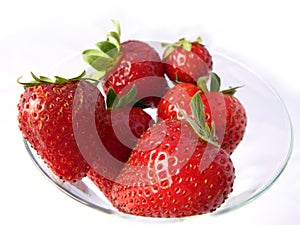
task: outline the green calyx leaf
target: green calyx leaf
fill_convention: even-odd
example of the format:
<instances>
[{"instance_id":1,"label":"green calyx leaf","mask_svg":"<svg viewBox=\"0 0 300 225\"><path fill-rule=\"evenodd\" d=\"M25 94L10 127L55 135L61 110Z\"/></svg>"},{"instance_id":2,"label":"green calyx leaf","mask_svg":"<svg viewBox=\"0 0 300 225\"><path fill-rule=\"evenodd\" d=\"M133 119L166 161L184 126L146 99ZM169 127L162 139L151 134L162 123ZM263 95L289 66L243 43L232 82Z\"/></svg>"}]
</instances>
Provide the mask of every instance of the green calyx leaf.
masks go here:
<instances>
[{"instance_id":1,"label":"green calyx leaf","mask_svg":"<svg viewBox=\"0 0 300 225\"><path fill-rule=\"evenodd\" d=\"M120 46L120 37L118 33L114 31L110 32L107 34L107 41L111 41L110 42L115 44L115 46Z\"/></svg>"},{"instance_id":2,"label":"green calyx leaf","mask_svg":"<svg viewBox=\"0 0 300 225\"><path fill-rule=\"evenodd\" d=\"M206 81L206 79L207 78L201 77L197 80L197 87L204 93L205 93L209 92Z\"/></svg>"},{"instance_id":3,"label":"green calyx leaf","mask_svg":"<svg viewBox=\"0 0 300 225\"><path fill-rule=\"evenodd\" d=\"M34 80L27 82L23 82L20 80L24 77L19 77L17 80L18 83L24 86L24 88L26 88L32 86L43 84L61 84L72 81L79 80L85 80L84 76L86 72L84 70L81 74L73 78L68 79L60 76L54 76L54 80L44 76L37 76L33 73L31 71L31 75L33 79Z\"/></svg>"},{"instance_id":4,"label":"green calyx leaf","mask_svg":"<svg viewBox=\"0 0 300 225\"><path fill-rule=\"evenodd\" d=\"M173 50L179 47L181 47L187 51L191 51L193 42L194 43L197 43L203 45L201 37L199 37L194 41L187 40L184 38L182 38L177 41L178 42L172 43L161 43L161 45L163 48L167 48L164 54L165 59L168 55L170 55Z\"/></svg>"},{"instance_id":5,"label":"green calyx leaf","mask_svg":"<svg viewBox=\"0 0 300 225\"><path fill-rule=\"evenodd\" d=\"M216 74L217 73L212 72L210 74L210 91L213 92L218 92L220 91L221 83L220 77Z\"/></svg>"},{"instance_id":6,"label":"green calyx leaf","mask_svg":"<svg viewBox=\"0 0 300 225\"><path fill-rule=\"evenodd\" d=\"M230 95L234 95L236 93L237 89L244 87L244 85L241 86L231 87L230 87L227 89L221 91L221 93Z\"/></svg>"},{"instance_id":7,"label":"green calyx leaf","mask_svg":"<svg viewBox=\"0 0 300 225\"><path fill-rule=\"evenodd\" d=\"M199 92L197 92L192 98L190 105L190 106L192 113L193 116L196 122L202 126L200 127L204 127L205 125L205 118L204 107L201 98L199 94Z\"/></svg>"},{"instance_id":8,"label":"green calyx leaf","mask_svg":"<svg viewBox=\"0 0 300 225\"><path fill-rule=\"evenodd\" d=\"M106 71L110 69L114 64L115 62L116 61L107 54L101 51L94 49L88 49L90 50L85 50L82 54L85 61L95 69L98 71Z\"/></svg>"},{"instance_id":9,"label":"green calyx leaf","mask_svg":"<svg viewBox=\"0 0 300 225\"><path fill-rule=\"evenodd\" d=\"M195 42L199 44L203 45L203 42L201 37L199 36Z\"/></svg>"},{"instance_id":10,"label":"green calyx leaf","mask_svg":"<svg viewBox=\"0 0 300 225\"><path fill-rule=\"evenodd\" d=\"M168 57L175 48L172 46L168 46L164 54L164 58Z\"/></svg>"},{"instance_id":11,"label":"green calyx leaf","mask_svg":"<svg viewBox=\"0 0 300 225\"><path fill-rule=\"evenodd\" d=\"M137 92L136 86L134 85L133 85L129 92L120 98L118 96L116 93L113 89L114 88L110 88L107 94L107 99L106 103L107 105L107 109L117 109L121 108L125 106L131 106L135 104L135 99Z\"/></svg>"},{"instance_id":12,"label":"green calyx leaf","mask_svg":"<svg viewBox=\"0 0 300 225\"><path fill-rule=\"evenodd\" d=\"M193 118L187 115L185 111L183 110L178 106L177 106L184 119L187 120L195 132L200 138L209 143L217 147L220 147L219 143L217 142L217 138L215 134L215 126L213 121L210 129L209 124L205 122L205 115L204 106L201 98L199 92L197 92L192 98L190 105L192 113Z\"/></svg>"},{"instance_id":13,"label":"green calyx leaf","mask_svg":"<svg viewBox=\"0 0 300 225\"><path fill-rule=\"evenodd\" d=\"M161 46L167 49L166 50L164 53L164 58L165 58L171 54L175 49L179 47L183 47L185 50L190 51L191 51L192 45L192 43L191 42L186 40L183 38L182 38L177 41L178 42L172 43L161 43Z\"/></svg>"},{"instance_id":14,"label":"green calyx leaf","mask_svg":"<svg viewBox=\"0 0 300 225\"><path fill-rule=\"evenodd\" d=\"M112 109L114 104L115 104L115 100L117 103L119 100L119 99L116 93L113 88L111 88L108 90L107 97L107 102L106 100L107 109Z\"/></svg>"},{"instance_id":15,"label":"green calyx leaf","mask_svg":"<svg viewBox=\"0 0 300 225\"><path fill-rule=\"evenodd\" d=\"M212 72L211 71L209 75L210 81L210 89L208 89L207 83L207 79L204 77L200 77L197 81L197 86L203 93L212 92L220 92L221 82L220 78L216 73Z\"/></svg>"},{"instance_id":16,"label":"green calyx leaf","mask_svg":"<svg viewBox=\"0 0 300 225\"><path fill-rule=\"evenodd\" d=\"M121 35L121 32L120 25L118 21L114 19L112 19L112 21L115 27L116 32L120 38Z\"/></svg>"},{"instance_id":17,"label":"green calyx leaf","mask_svg":"<svg viewBox=\"0 0 300 225\"><path fill-rule=\"evenodd\" d=\"M191 51L192 47L192 43L188 41L184 40L183 39L182 46L186 51Z\"/></svg>"},{"instance_id":18,"label":"green calyx leaf","mask_svg":"<svg viewBox=\"0 0 300 225\"><path fill-rule=\"evenodd\" d=\"M197 80L197 86L203 93L212 92L219 92L225 94L234 95L237 89L242 87L244 86L229 87L229 88L224 90L220 90L221 86L221 80L219 76L215 73L214 72L210 72L210 89L208 89L207 85L207 81L205 78L201 77Z\"/></svg>"},{"instance_id":19,"label":"green calyx leaf","mask_svg":"<svg viewBox=\"0 0 300 225\"><path fill-rule=\"evenodd\" d=\"M35 76L31 71L31 76L37 81L44 83L53 83L53 81L49 78L44 76L38 76L40 77ZM53 76L55 77L55 81L54 82L56 82L56 80L60 77L56 76Z\"/></svg>"},{"instance_id":20,"label":"green calyx leaf","mask_svg":"<svg viewBox=\"0 0 300 225\"><path fill-rule=\"evenodd\" d=\"M107 39L103 41L96 43L96 45L98 49L90 49L83 51L82 55L84 60L95 69L98 71L105 71L105 72L112 68L116 63L118 60L120 53L120 49L121 45L120 38L121 32L119 23L115 20L112 20L113 23L116 31L112 31L110 32L106 35Z\"/></svg>"},{"instance_id":21,"label":"green calyx leaf","mask_svg":"<svg viewBox=\"0 0 300 225\"><path fill-rule=\"evenodd\" d=\"M101 53L99 54L104 53L111 57L112 59L116 58L119 53L119 51L118 47L114 44L110 42L104 41L96 43L96 46L102 51L100 51Z\"/></svg>"}]
</instances>

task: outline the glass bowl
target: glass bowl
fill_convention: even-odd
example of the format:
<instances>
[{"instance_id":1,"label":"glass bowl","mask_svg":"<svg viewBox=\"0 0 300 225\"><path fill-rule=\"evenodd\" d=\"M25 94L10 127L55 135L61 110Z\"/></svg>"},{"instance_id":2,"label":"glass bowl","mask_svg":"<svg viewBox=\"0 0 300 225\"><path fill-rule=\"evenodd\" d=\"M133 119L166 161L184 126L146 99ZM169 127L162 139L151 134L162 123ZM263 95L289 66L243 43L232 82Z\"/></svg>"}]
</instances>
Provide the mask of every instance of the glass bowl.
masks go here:
<instances>
[{"instance_id":1,"label":"glass bowl","mask_svg":"<svg viewBox=\"0 0 300 225\"><path fill-rule=\"evenodd\" d=\"M209 49L213 59L214 65L214 71L222 78L222 87L226 88L231 85L235 86L244 85L235 95L242 103L246 109L248 120L245 137L231 157L235 167L236 177L232 192L229 197L222 206L212 213L192 217L198 220L230 212L241 207L254 200L267 190L268 190L281 174L288 162L292 151L293 143L293 133L291 121L289 115L285 106L281 99L274 89L260 76L250 69L236 60L213 50ZM90 180L86 178L79 182L70 184L72 183L63 182L53 174L27 142L28 141L24 140L25 146L30 156L37 167L46 177L50 181L66 194L81 203L98 210L109 214L116 215L135 221L153 223L165 223L183 221L188 218L163 219L165 218L147 218L128 215L118 212ZM66 74L75 75L85 70L89 73L93 71L83 60L81 54L75 54L50 70L48 74L57 75ZM147 42L152 46L161 54L163 50L159 42Z\"/></svg>"}]
</instances>

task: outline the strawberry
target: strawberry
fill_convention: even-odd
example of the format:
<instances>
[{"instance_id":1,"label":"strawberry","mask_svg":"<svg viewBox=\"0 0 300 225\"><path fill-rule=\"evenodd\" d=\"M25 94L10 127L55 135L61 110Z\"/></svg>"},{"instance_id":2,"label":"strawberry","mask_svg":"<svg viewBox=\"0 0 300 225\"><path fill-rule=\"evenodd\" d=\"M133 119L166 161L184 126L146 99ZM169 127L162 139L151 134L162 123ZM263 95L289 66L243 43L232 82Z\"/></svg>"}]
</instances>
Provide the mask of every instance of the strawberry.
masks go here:
<instances>
[{"instance_id":1,"label":"strawberry","mask_svg":"<svg viewBox=\"0 0 300 225\"><path fill-rule=\"evenodd\" d=\"M191 42L183 38L173 44L163 44L163 47L166 47L163 57L163 61L165 69L165 72L170 79L174 81L178 81L183 82L196 84L196 81L201 77L206 77L212 69L212 58L209 52L206 47L202 43L201 37L195 41Z\"/></svg>"},{"instance_id":2,"label":"strawberry","mask_svg":"<svg viewBox=\"0 0 300 225\"><path fill-rule=\"evenodd\" d=\"M122 162L126 162L130 155L132 150L136 143L138 138L148 129L149 125L153 123L152 118L144 111L140 108L134 107L125 107L120 109L108 110L106 114L105 122L101 125L101 129L100 137L103 143L106 148L112 155L114 157Z\"/></svg>"},{"instance_id":3,"label":"strawberry","mask_svg":"<svg viewBox=\"0 0 300 225\"><path fill-rule=\"evenodd\" d=\"M117 176L130 156L132 150L136 144L138 139L148 128L154 122L150 115L149 115L139 107L129 107L130 102L135 98L136 90L134 87L128 94L119 99L114 91L111 89L107 98L107 107L108 109L102 121L98 127L99 136L104 146L103 151L99 153L100 157L94 162L88 173L88 176L110 201L112 196L110 194L112 186ZM105 150L108 154L103 153Z\"/></svg>"},{"instance_id":4,"label":"strawberry","mask_svg":"<svg viewBox=\"0 0 300 225\"><path fill-rule=\"evenodd\" d=\"M86 161L81 148L79 148L76 133L84 132L77 127L81 120L81 125L96 123L95 118L102 117L101 115L105 110L105 104L104 99L97 87L83 80L84 73L77 77L69 80L59 77L55 77L55 81L45 77L38 77L33 74L34 81L27 83L18 82L25 86L25 91L21 96L18 105L18 115L19 127L24 137L36 151L52 171L56 175L64 181L73 182L80 180L85 176L89 169L89 162ZM85 135L85 139L84 144L91 147L89 143L90 139L89 135ZM93 153L85 152L86 156L90 155Z\"/></svg>"},{"instance_id":5,"label":"strawberry","mask_svg":"<svg viewBox=\"0 0 300 225\"><path fill-rule=\"evenodd\" d=\"M211 212L217 209L228 197L232 190L235 176L234 171L234 167L228 154L223 150L218 147L209 144L198 136L186 120L167 119L156 124L149 129L140 138L129 159L112 188L112 203L121 212L139 216L156 217L180 217L198 215Z\"/></svg>"},{"instance_id":6,"label":"strawberry","mask_svg":"<svg viewBox=\"0 0 300 225\"><path fill-rule=\"evenodd\" d=\"M210 128L213 121L214 123L216 134L223 149L231 155L243 138L247 123L247 118L245 109L239 100L233 96L236 88L230 88L230 89L219 92L220 84L220 78L215 73L211 73L211 91L208 91L205 82L205 80L200 78L198 83L198 87L192 84L186 83L182 83L175 86L167 92L161 101L158 106L158 117L162 119L173 118L181 119L183 117L179 109L181 109L185 111L187 115L191 116L191 111L190 104L191 100L195 94L199 94L203 102L205 114L205 121L209 124Z\"/></svg>"},{"instance_id":7,"label":"strawberry","mask_svg":"<svg viewBox=\"0 0 300 225\"><path fill-rule=\"evenodd\" d=\"M191 110L189 106L191 100L193 96L197 93L201 91L196 85L189 83L179 83L173 87L168 91L166 93L162 98L158 106L158 118L164 120L164 119L173 118L183 118L179 111L179 107L185 110L186 110L189 115L191 114Z\"/></svg>"},{"instance_id":8,"label":"strawberry","mask_svg":"<svg viewBox=\"0 0 300 225\"><path fill-rule=\"evenodd\" d=\"M111 88L121 97L131 89L133 84L135 84L137 89L137 99L143 101L148 106L152 107L157 106L161 96L165 93L168 88L167 82L164 76L164 69L159 54L148 44L144 42L136 40L129 40L122 43L120 41L120 27L117 21L113 21L117 31L110 32L107 36L107 40L97 43L98 49L88 49L83 52L83 59L98 71L94 74L99 80L98 74L102 79L103 88L106 93Z\"/></svg>"}]
</instances>

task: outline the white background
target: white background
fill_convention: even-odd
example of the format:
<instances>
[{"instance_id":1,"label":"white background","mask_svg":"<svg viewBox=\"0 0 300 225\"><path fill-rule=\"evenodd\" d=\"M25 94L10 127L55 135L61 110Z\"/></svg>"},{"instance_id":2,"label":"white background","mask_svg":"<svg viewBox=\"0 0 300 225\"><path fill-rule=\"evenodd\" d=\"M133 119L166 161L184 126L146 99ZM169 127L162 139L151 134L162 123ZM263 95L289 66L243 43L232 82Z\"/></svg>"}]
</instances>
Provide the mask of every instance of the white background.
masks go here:
<instances>
[{"instance_id":1,"label":"white background","mask_svg":"<svg viewBox=\"0 0 300 225\"><path fill-rule=\"evenodd\" d=\"M95 42L102 40L107 31L112 29L111 18L119 19L123 28L122 40L131 38L145 40L173 41L180 37L187 37L192 40L201 34L207 45L238 59L262 75L275 88L286 104L294 123L295 135L294 152L287 168L274 186L258 199L243 208L219 217L209 218L209 224L273 224L297 224L300 219L300 186L299 115L300 111L299 68L300 37L299 30L300 13L297 1L265 1L261 0L237 1L189 1L161 1L117 1L111 0L99 1L38 1L30 0L22 1L10 0L0 4L0 67L1 83L0 87L1 105L0 128L1 148L0 159L1 183L0 187L1 199L0 224L64 224L104 224L108 221L131 224L129 221L107 215L78 203L61 192L46 180L33 164L25 150L17 124L16 116L17 112L16 107L22 88L16 84L16 78L22 75L28 75L30 71L40 74L45 73L52 66L69 56L91 47ZM182 224L200 224L195 219Z\"/></svg>"}]
</instances>

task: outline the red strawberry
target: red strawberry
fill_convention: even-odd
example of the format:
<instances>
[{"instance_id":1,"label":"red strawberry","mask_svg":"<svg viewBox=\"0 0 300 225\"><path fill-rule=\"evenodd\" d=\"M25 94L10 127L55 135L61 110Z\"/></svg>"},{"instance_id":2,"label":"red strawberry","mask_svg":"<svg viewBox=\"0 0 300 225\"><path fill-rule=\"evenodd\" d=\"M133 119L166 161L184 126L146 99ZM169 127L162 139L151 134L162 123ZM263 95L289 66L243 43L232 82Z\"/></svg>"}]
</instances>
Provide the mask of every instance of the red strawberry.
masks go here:
<instances>
[{"instance_id":1,"label":"red strawberry","mask_svg":"<svg viewBox=\"0 0 300 225\"><path fill-rule=\"evenodd\" d=\"M186 110L187 114L191 115L190 102L192 98L196 93L200 91L200 90L196 85L189 83L179 83L173 87L168 91L166 93L162 98L158 106L158 118L164 120L164 119L173 118L183 118L179 111L178 105L182 109Z\"/></svg>"},{"instance_id":2,"label":"red strawberry","mask_svg":"<svg viewBox=\"0 0 300 225\"><path fill-rule=\"evenodd\" d=\"M246 129L247 119L245 109L238 99L232 95L236 89L234 88L220 92L219 93L220 81L216 74L212 73L211 85L212 91L208 91L205 85L203 85L204 80L198 84L201 86L202 90L192 84L182 83L175 86L167 92L161 101L158 106L158 117L162 119L173 118L183 118L182 114L180 113L179 108L185 111L187 115L192 116L192 110L190 106L191 100L195 94L199 94L203 102L205 114L205 121L209 124L210 128L213 121L214 123L216 134L222 147L222 148L230 154L234 151L243 138Z\"/></svg>"},{"instance_id":3,"label":"red strawberry","mask_svg":"<svg viewBox=\"0 0 300 225\"><path fill-rule=\"evenodd\" d=\"M215 92L210 92L205 94L201 95L203 100L203 104L207 106L206 109L207 113L212 117L208 117L206 121L211 124L213 120L215 124L216 133L219 138L222 148L231 155L243 138L246 129L247 119L245 110L243 106L237 98L230 94L226 94Z\"/></svg>"},{"instance_id":4,"label":"red strawberry","mask_svg":"<svg viewBox=\"0 0 300 225\"><path fill-rule=\"evenodd\" d=\"M108 109L106 113L105 117L99 125L97 130L104 147L100 153L99 151L99 157L93 164L88 174L88 176L104 194L107 198L111 200L111 196L110 194L112 186L115 181L117 176L130 156L132 150L136 144L138 139L148 128L154 122L150 115L149 115L140 108L135 107L123 106L131 102L130 98L134 98L134 94L130 92L122 98L114 102L115 98L117 97L115 93L111 97L111 92L109 92L107 104ZM112 97L114 99L108 99Z\"/></svg>"},{"instance_id":5,"label":"red strawberry","mask_svg":"<svg viewBox=\"0 0 300 225\"><path fill-rule=\"evenodd\" d=\"M221 149L208 144L197 136L189 124L184 120L181 121L169 119L160 122L151 127L147 132L143 134L129 159L113 187L112 191L113 205L122 212L140 216L157 217L179 217L197 215L214 211L225 201L232 189L235 176L233 164L228 154Z\"/></svg>"},{"instance_id":6,"label":"red strawberry","mask_svg":"<svg viewBox=\"0 0 300 225\"><path fill-rule=\"evenodd\" d=\"M183 82L196 84L198 78L207 76L212 69L212 58L209 52L206 47L202 43L201 37L197 39L197 40L193 42L183 39L181 39L177 42L173 44L163 44L164 47L167 47L164 53L163 59L165 70L165 72L171 80Z\"/></svg>"},{"instance_id":7,"label":"red strawberry","mask_svg":"<svg viewBox=\"0 0 300 225\"><path fill-rule=\"evenodd\" d=\"M57 76L55 81L51 81L48 77L37 77L32 74L34 81L29 83L22 83L26 88L20 99L18 106L18 115L19 127L22 132L24 137L37 152L53 172L64 181L76 181L85 176L89 168L89 164L85 159L78 145L76 137L76 127L77 121L82 121L86 124L96 123L95 118L100 117L104 113L105 107L104 99L97 87L85 81L81 80L83 74L76 78L68 80ZM89 146L89 138L87 137L85 141L85 145ZM89 152L85 152L88 157Z\"/></svg>"},{"instance_id":8,"label":"red strawberry","mask_svg":"<svg viewBox=\"0 0 300 225\"><path fill-rule=\"evenodd\" d=\"M134 107L123 107L125 108L118 109L108 110L104 122L101 126L100 131L100 137L103 143L106 148L112 155L114 157L122 162L126 162L130 155L132 150L136 144L137 140L148 128L150 124L155 123L150 116L140 108Z\"/></svg>"},{"instance_id":9,"label":"red strawberry","mask_svg":"<svg viewBox=\"0 0 300 225\"><path fill-rule=\"evenodd\" d=\"M104 91L107 93L110 88L113 88L116 93L121 97L131 89L133 84L135 84L137 91L137 99L143 101L148 106L157 106L161 96L165 93L168 88L167 82L164 76L164 69L159 54L151 46L144 42L135 40L131 40L121 43L120 40L120 29L119 24L115 21L114 21L116 28L116 32L110 32L107 36L107 40L97 43L99 50L90 49L83 52L83 56L86 62L87 62L98 71L96 77L100 70L104 76L102 80Z\"/></svg>"}]
</instances>

